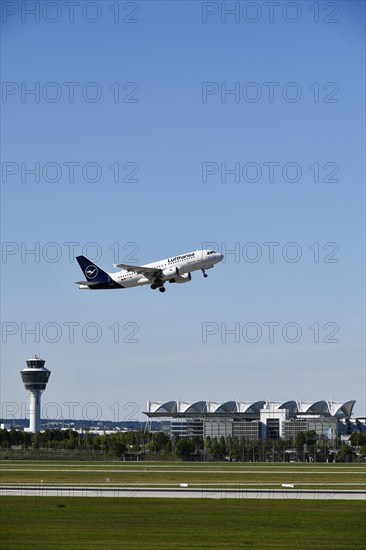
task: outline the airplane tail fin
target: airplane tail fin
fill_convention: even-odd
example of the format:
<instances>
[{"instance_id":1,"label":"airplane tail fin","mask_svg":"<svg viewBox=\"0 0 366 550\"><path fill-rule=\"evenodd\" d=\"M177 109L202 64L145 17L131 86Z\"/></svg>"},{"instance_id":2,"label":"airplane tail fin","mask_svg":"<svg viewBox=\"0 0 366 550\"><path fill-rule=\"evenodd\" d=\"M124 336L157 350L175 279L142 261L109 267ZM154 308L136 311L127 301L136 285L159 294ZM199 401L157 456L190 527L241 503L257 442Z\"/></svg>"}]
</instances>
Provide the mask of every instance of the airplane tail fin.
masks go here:
<instances>
[{"instance_id":1,"label":"airplane tail fin","mask_svg":"<svg viewBox=\"0 0 366 550\"><path fill-rule=\"evenodd\" d=\"M84 256L77 256L76 259L78 262L81 269L85 276L89 286L93 286L97 284L105 284L109 283L110 279L108 274L102 269L93 262Z\"/></svg>"}]
</instances>

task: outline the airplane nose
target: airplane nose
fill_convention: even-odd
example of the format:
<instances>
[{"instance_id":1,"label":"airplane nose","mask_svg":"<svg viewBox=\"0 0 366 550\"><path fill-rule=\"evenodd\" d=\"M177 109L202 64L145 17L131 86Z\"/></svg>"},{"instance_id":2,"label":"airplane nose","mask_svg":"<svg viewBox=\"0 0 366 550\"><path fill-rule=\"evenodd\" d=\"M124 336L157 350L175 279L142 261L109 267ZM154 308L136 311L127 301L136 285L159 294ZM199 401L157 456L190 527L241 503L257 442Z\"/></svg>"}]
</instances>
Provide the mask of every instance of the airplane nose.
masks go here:
<instances>
[{"instance_id":1,"label":"airplane nose","mask_svg":"<svg viewBox=\"0 0 366 550\"><path fill-rule=\"evenodd\" d=\"M222 261L224 257L221 253L219 256L219 261Z\"/></svg>"}]
</instances>

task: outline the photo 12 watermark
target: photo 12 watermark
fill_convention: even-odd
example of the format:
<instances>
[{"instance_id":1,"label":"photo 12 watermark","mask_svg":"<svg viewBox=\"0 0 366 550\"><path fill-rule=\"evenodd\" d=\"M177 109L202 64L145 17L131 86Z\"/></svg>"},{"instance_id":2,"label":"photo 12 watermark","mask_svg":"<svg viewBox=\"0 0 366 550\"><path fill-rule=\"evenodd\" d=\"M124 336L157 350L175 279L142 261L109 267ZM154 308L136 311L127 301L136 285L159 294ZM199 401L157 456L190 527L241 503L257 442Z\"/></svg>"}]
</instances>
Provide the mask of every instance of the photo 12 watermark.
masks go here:
<instances>
[{"instance_id":1,"label":"photo 12 watermark","mask_svg":"<svg viewBox=\"0 0 366 550\"><path fill-rule=\"evenodd\" d=\"M123 403L116 401L106 406L94 401L83 403L76 401L66 401L61 402L51 401L41 405L41 418L44 420L52 420L57 421L68 420L101 421L107 418L112 418L111 422L138 422L137 414L140 412L140 407L136 402L130 401ZM30 409L29 402L21 401L23 402L3 401L1 407L1 417L3 421L7 422L21 418L28 418L30 414Z\"/></svg>"},{"instance_id":2,"label":"photo 12 watermark","mask_svg":"<svg viewBox=\"0 0 366 550\"><path fill-rule=\"evenodd\" d=\"M82 243L76 241L62 242L49 242L3 241L1 249L1 260L3 264L10 263L42 263L42 262L54 264L59 262L76 263L76 256L84 256L94 262L102 260L106 262L117 263L121 261L125 263L138 265L140 263L139 259L136 255L140 249L138 243L134 242L121 243L117 241L111 244L103 244L91 241L92 242Z\"/></svg>"},{"instance_id":3,"label":"photo 12 watermark","mask_svg":"<svg viewBox=\"0 0 366 550\"><path fill-rule=\"evenodd\" d=\"M340 327L338 323L333 321L315 321L310 325L294 321L283 322L277 321L203 321L201 325L201 342L204 344L216 342L223 344L229 343L242 344L296 344L300 342L310 342L316 344L336 344L340 342Z\"/></svg>"},{"instance_id":4,"label":"photo 12 watermark","mask_svg":"<svg viewBox=\"0 0 366 550\"><path fill-rule=\"evenodd\" d=\"M273 264L276 263L286 263L295 264L306 261L315 263L336 264L340 263L340 245L334 241L322 242L300 243L293 241L282 242L276 241L253 241L243 242L238 241L234 242L202 242L202 249L213 250L220 253L224 256L222 262L227 263L231 262L238 263L244 262L248 264L265 263Z\"/></svg>"},{"instance_id":5,"label":"photo 12 watermark","mask_svg":"<svg viewBox=\"0 0 366 550\"><path fill-rule=\"evenodd\" d=\"M28 344L32 343L63 344L74 344L78 342L83 342L89 344L95 344L104 341L109 344L136 344L140 343L140 324L135 321L128 321L122 322L118 321L110 322L104 324L96 321L86 321L67 320L63 321L51 321L45 322L35 321L31 322L27 321L2 321L1 326L1 340L3 344L14 343Z\"/></svg>"},{"instance_id":6,"label":"photo 12 watermark","mask_svg":"<svg viewBox=\"0 0 366 550\"><path fill-rule=\"evenodd\" d=\"M210 499L234 499L238 501L250 499L258 500L262 499L269 500L285 499L286 500L300 500L304 499L309 500L328 500L336 498L337 492L320 484L315 484L310 488L297 487L296 484L276 484L272 485L268 484L251 484L247 487L240 484L225 484L217 483L212 485L207 484L203 486L201 495L203 500Z\"/></svg>"},{"instance_id":7,"label":"photo 12 watermark","mask_svg":"<svg viewBox=\"0 0 366 550\"><path fill-rule=\"evenodd\" d=\"M242 183L264 183L268 184L287 183L328 183L330 184L339 183L339 177L340 167L338 163L334 161L313 161L306 165L297 161L278 162L280 161L241 161L237 160L231 161L224 161L202 161L201 166L201 182L210 184L219 183L227 184Z\"/></svg>"},{"instance_id":8,"label":"photo 12 watermark","mask_svg":"<svg viewBox=\"0 0 366 550\"><path fill-rule=\"evenodd\" d=\"M42 23L54 25L60 23L65 23L72 24L81 22L94 25L98 23L132 24L136 24L140 22L140 13L141 3L134 1L129 1L117 0L111 1L105 0L101 1L69 0L46 1L48 0L36 1L31 0L17 1L4 0L0 3L1 11L1 19L3 24L17 23L28 24L38 24Z\"/></svg>"},{"instance_id":9,"label":"photo 12 watermark","mask_svg":"<svg viewBox=\"0 0 366 550\"><path fill-rule=\"evenodd\" d=\"M44 162L38 161L3 161L1 164L1 182L8 185L19 183L24 184L31 184L35 183L48 184L52 184L60 182L70 184L74 184L86 183L91 184L100 182L107 183L112 183L135 184L140 182L139 176L140 168L139 163L135 161L114 161L106 163L96 160L84 162L80 161L75 160L50 161Z\"/></svg>"},{"instance_id":10,"label":"photo 12 watermark","mask_svg":"<svg viewBox=\"0 0 366 550\"><path fill-rule=\"evenodd\" d=\"M204 1L201 5L201 22L207 24L213 23L232 24L279 23L286 23L292 25L303 21L315 23L335 24L340 22L340 8L338 2L321 2L317 1L313 2L306 2L292 1L284 2L270 1Z\"/></svg>"},{"instance_id":11,"label":"photo 12 watermark","mask_svg":"<svg viewBox=\"0 0 366 550\"><path fill-rule=\"evenodd\" d=\"M235 104L248 103L246 104L266 103L270 104L283 103L295 104L301 102L336 104L340 102L340 88L338 83L333 81L323 82L316 82L303 83L292 81L285 82L273 81L258 82L254 81L243 82L239 81L206 81L201 83L201 102L205 104L210 103Z\"/></svg>"},{"instance_id":12,"label":"photo 12 watermark","mask_svg":"<svg viewBox=\"0 0 366 550\"><path fill-rule=\"evenodd\" d=\"M42 82L38 81L3 81L1 85L1 102L4 104L28 103L33 104L39 104L43 103L52 104L62 103L75 104L81 103L94 104L104 101L116 104L137 104L140 100L140 88L138 83L133 81L121 82L116 81L108 83L93 81L88 82L70 81L57 82L57 81Z\"/></svg>"}]
</instances>

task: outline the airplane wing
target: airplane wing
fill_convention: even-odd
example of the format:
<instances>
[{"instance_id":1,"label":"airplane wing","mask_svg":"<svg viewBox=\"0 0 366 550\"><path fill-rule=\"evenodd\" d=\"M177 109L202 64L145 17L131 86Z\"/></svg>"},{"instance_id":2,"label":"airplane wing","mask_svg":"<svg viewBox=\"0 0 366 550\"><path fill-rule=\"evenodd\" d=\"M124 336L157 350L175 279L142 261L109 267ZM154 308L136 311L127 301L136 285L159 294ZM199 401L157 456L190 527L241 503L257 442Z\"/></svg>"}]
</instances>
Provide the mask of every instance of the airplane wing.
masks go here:
<instances>
[{"instance_id":1,"label":"airplane wing","mask_svg":"<svg viewBox=\"0 0 366 550\"><path fill-rule=\"evenodd\" d=\"M80 282L76 282L74 283L78 285L93 286L98 284L98 282L84 281L78 281Z\"/></svg>"},{"instance_id":2,"label":"airplane wing","mask_svg":"<svg viewBox=\"0 0 366 550\"><path fill-rule=\"evenodd\" d=\"M120 263L122 264L114 264L114 267L124 269L128 271L133 272L144 275L148 278L155 278L161 275L161 270L159 269L149 267L139 266L126 264Z\"/></svg>"}]
</instances>

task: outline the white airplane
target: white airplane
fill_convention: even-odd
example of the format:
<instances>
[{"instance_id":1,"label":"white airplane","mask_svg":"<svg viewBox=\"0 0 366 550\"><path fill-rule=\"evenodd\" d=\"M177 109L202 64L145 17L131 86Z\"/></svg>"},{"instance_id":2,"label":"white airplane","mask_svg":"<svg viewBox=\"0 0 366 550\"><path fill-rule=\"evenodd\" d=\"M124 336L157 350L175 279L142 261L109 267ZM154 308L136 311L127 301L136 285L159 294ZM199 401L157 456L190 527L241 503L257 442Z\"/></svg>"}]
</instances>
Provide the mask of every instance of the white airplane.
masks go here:
<instances>
[{"instance_id":1,"label":"white airplane","mask_svg":"<svg viewBox=\"0 0 366 550\"><path fill-rule=\"evenodd\" d=\"M89 289L93 290L102 289L108 289L127 288L150 284L150 288L154 290L158 288L160 292L165 292L164 282L168 281L171 283L185 283L191 281L191 271L202 270L204 278L208 276L205 272L223 259L223 255L213 250L198 250L140 266L124 264L114 264L114 268L120 268L123 270L113 273L106 272L89 259L84 256L77 256L76 259L87 280L76 282L80 289Z\"/></svg>"}]
</instances>

